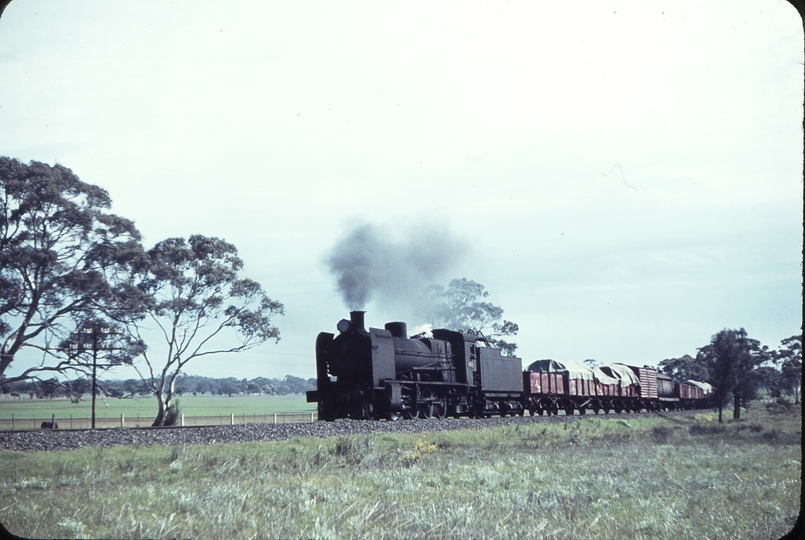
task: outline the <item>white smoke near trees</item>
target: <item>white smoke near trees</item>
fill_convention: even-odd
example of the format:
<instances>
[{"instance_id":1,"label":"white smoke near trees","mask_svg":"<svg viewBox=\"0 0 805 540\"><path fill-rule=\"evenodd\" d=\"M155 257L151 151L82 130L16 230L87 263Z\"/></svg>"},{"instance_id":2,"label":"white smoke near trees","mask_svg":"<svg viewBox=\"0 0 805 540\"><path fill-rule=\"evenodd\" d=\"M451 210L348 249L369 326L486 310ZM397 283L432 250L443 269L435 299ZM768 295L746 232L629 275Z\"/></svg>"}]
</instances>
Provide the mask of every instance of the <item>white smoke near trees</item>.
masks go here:
<instances>
[{"instance_id":1,"label":"white smoke near trees","mask_svg":"<svg viewBox=\"0 0 805 540\"><path fill-rule=\"evenodd\" d=\"M348 308L352 310L364 309L370 299L395 308L406 307L405 311L412 313L419 311L416 304L421 301L422 292L426 287L443 278L468 254L468 243L454 236L446 227L432 224L421 225L406 231L389 228L385 229L371 224L365 224L356 227L335 245L326 262L337 280L337 285Z\"/></svg>"}]
</instances>

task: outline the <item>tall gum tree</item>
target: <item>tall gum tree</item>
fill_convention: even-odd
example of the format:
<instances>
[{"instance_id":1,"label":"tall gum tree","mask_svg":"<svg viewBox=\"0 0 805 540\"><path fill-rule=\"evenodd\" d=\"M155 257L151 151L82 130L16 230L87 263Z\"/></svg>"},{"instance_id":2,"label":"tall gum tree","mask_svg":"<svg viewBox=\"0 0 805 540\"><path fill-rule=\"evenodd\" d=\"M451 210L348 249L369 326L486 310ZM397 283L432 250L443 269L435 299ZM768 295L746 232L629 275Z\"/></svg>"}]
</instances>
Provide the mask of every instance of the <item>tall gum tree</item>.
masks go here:
<instances>
[{"instance_id":1,"label":"tall gum tree","mask_svg":"<svg viewBox=\"0 0 805 540\"><path fill-rule=\"evenodd\" d=\"M145 384L157 398L158 410L153 426L163 426L175 392L176 379L187 364L198 357L239 352L253 348L271 340L279 342L279 329L272 324L271 317L284 314L284 305L269 298L257 282L239 276L244 266L235 246L221 239L194 234L189 239L171 238L164 240L145 253L144 259L137 262L129 282L120 284L107 315L124 324L132 337L144 345L152 334L161 335L160 346L142 348L141 361L134 364ZM149 327L157 332L147 333ZM138 364L144 363L142 370Z\"/></svg>"},{"instance_id":2,"label":"tall gum tree","mask_svg":"<svg viewBox=\"0 0 805 540\"><path fill-rule=\"evenodd\" d=\"M485 300L489 295L484 286L466 278L451 280L447 288L437 285L429 286L423 294L431 306L428 316L428 322L435 327L441 327L457 330L469 330L476 333L482 333L495 345L508 355L513 356L518 345L503 340L502 337L516 335L519 330L518 324L502 319L504 309Z\"/></svg>"},{"instance_id":3,"label":"tall gum tree","mask_svg":"<svg viewBox=\"0 0 805 540\"><path fill-rule=\"evenodd\" d=\"M781 346L774 354L775 361L780 362L781 382L784 389L788 392L794 395L796 404L800 403L800 390L802 382L802 335L800 334L782 340Z\"/></svg>"},{"instance_id":4,"label":"tall gum tree","mask_svg":"<svg viewBox=\"0 0 805 540\"><path fill-rule=\"evenodd\" d=\"M753 398L757 390L759 366L771 359L771 354L766 347L761 345L759 341L749 338L745 329L735 330L724 329L712 337L710 344L699 349L697 360L708 367L710 381L715 387L714 393L719 409L719 422L723 422L722 418L723 406L731 393L734 401L734 419L740 419L740 405Z\"/></svg>"},{"instance_id":5,"label":"tall gum tree","mask_svg":"<svg viewBox=\"0 0 805 540\"><path fill-rule=\"evenodd\" d=\"M71 357L64 355L57 344L68 338L72 325L68 322L86 318L93 312L95 300L107 294L111 287L104 274L124 257L124 253L141 250L139 234L132 221L110 213L111 198L104 189L81 181L71 170L58 164L53 166L35 161L26 164L8 157L0 157L0 379L7 383L72 370L82 370ZM42 355L39 364L11 377L5 376L18 354L27 349Z\"/></svg>"}]
</instances>

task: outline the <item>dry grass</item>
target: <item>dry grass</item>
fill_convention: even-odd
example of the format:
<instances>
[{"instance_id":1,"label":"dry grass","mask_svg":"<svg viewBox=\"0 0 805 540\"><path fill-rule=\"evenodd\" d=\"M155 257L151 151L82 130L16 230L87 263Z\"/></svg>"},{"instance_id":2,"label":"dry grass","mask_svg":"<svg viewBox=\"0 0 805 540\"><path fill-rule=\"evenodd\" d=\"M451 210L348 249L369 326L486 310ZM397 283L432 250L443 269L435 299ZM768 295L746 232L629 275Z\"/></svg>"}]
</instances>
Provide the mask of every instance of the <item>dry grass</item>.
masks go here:
<instances>
[{"instance_id":1,"label":"dry grass","mask_svg":"<svg viewBox=\"0 0 805 540\"><path fill-rule=\"evenodd\" d=\"M798 513L801 488L801 418L799 414L770 416L763 410L751 410L744 422L719 425L706 415L683 418L585 418L566 424L413 435L384 435L184 447L126 447L32 454L8 453L0 455L0 520L15 534L32 537L199 538L703 538L777 538L789 530Z\"/></svg>"}]
</instances>

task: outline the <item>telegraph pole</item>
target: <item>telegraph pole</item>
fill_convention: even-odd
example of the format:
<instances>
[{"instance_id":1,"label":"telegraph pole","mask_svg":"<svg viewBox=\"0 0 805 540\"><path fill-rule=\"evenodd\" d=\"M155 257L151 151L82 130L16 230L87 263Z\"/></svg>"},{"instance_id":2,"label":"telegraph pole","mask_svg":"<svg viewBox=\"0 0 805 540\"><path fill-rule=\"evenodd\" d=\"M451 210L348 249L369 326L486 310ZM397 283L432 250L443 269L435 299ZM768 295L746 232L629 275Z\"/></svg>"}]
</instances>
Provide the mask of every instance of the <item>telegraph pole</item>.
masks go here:
<instances>
[{"instance_id":1,"label":"telegraph pole","mask_svg":"<svg viewBox=\"0 0 805 540\"><path fill-rule=\"evenodd\" d=\"M95 430L96 424L96 402L97 380L97 354L98 350L109 351L121 349L115 346L99 347L99 336L104 337L104 335L122 333L118 328L102 327L100 330L95 327L86 327L77 332L72 333L82 336L91 336L92 363L92 383L91 428ZM88 350L84 347L85 341L79 338L77 343L70 343L69 348L78 352Z\"/></svg>"}]
</instances>

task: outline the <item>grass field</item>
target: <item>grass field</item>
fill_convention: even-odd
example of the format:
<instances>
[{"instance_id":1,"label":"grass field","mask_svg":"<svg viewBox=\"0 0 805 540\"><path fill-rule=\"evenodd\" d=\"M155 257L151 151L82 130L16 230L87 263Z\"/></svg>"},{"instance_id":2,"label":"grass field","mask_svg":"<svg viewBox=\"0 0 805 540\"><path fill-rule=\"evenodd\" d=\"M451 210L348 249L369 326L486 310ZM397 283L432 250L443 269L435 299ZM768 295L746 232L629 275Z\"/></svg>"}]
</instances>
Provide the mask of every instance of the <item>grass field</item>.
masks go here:
<instances>
[{"instance_id":1,"label":"grass field","mask_svg":"<svg viewBox=\"0 0 805 540\"><path fill-rule=\"evenodd\" d=\"M11 532L28 537L198 538L638 538L776 539L791 529L798 514L801 485L801 411L772 415L760 406L747 412L745 420L718 425L712 413L669 418L650 415L637 419L588 417L568 423L411 435L386 434L277 442L165 447L124 447L29 454L14 452L0 453L0 520Z\"/></svg>"},{"instance_id":2,"label":"grass field","mask_svg":"<svg viewBox=\"0 0 805 540\"><path fill-rule=\"evenodd\" d=\"M227 416L231 414L240 415L261 415L285 412L316 412L316 403L307 403L304 395L271 396L267 395L235 395L231 397L211 395L185 395L178 397L180 409L186 416ZM83 400L75 405L67 399L44 400L36 399L0 399L0 420L9 420L13 417L17 420L36 419L49 420L54 413L58 419L65 419L70 417L87 419L91 416L91 400ZM132 426L139 422L147 426L156 415L157 403L155 397L127 399L98 399L96 405L96 418L119 419L122 413ZM4 427L8 422L1 422Z\"/></svg>"}]
</instances>

